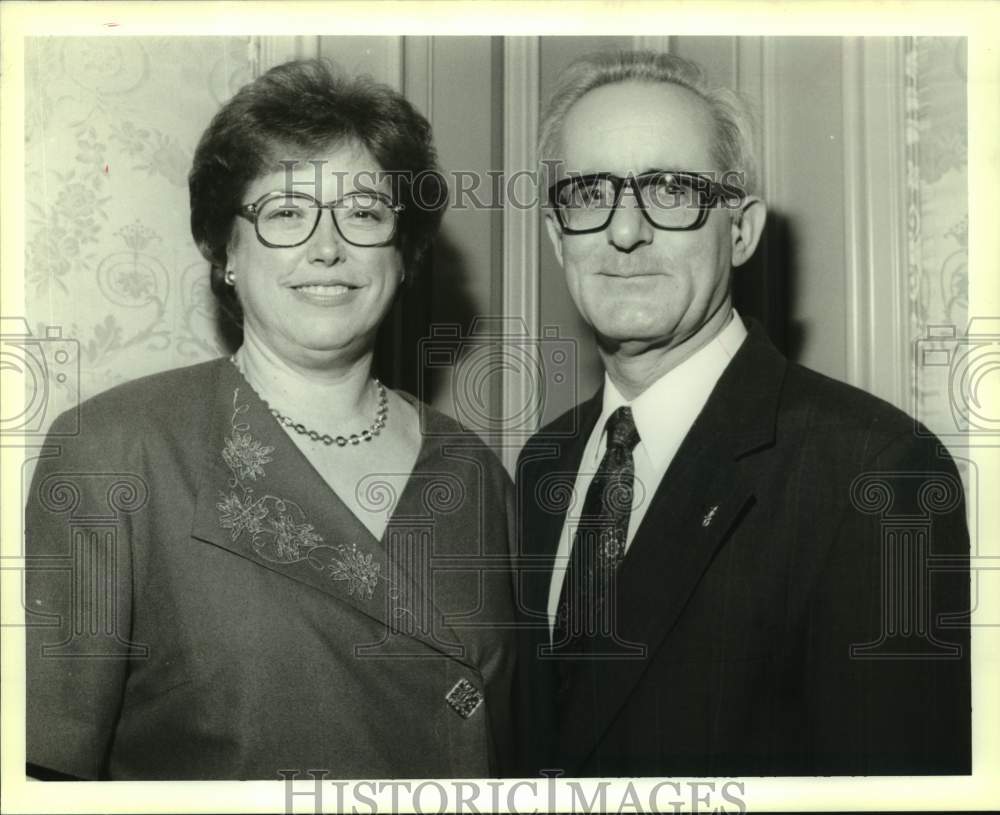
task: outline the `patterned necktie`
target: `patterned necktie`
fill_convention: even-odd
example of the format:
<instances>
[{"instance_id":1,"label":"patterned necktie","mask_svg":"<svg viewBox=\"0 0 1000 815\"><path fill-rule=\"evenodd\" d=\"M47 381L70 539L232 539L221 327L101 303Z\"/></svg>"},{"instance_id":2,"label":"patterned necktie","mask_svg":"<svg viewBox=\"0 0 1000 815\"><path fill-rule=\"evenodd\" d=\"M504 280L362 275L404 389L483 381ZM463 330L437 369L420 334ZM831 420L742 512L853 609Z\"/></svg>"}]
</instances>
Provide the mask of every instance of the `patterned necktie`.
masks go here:
<instances>
[{"instance_id":1,"label":"patterned necktie","mask_svg":"<svg viewBox=\"0 0 1000 815\"><path fill-rule=\"evenodd\" d=\"M634 478L633 450L639 440L631 409L623 406L618 408L609 418L606 425L607 449L588 490L576 532L557 611L553 647L566 654L578 654L591 650L592 640L611 637L614 627L611 619L614 612L613 594L609 594L615 572L624 555L633 496Z\"/></svg>"}]
</instances>

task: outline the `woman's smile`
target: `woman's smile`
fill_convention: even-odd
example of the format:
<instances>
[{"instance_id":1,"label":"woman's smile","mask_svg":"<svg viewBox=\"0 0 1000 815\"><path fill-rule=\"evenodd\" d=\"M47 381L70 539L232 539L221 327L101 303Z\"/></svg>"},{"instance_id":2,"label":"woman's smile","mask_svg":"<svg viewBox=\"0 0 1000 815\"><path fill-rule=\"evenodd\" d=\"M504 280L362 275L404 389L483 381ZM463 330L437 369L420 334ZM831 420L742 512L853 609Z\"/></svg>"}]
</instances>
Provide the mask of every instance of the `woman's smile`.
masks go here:
<instances>
[{"instance_id":1,"label":"woman's smile","mask_svg":"<svg viewBox=\"0 0 1000 815\"><path fill-rule=\"evenodd\" d=\"M360 287L339 284L311 284L292 287L291 290L298 299L311 304L324 306L345 304L354 300L356 294L360 291Z\"/></svg>"}]
</instances>

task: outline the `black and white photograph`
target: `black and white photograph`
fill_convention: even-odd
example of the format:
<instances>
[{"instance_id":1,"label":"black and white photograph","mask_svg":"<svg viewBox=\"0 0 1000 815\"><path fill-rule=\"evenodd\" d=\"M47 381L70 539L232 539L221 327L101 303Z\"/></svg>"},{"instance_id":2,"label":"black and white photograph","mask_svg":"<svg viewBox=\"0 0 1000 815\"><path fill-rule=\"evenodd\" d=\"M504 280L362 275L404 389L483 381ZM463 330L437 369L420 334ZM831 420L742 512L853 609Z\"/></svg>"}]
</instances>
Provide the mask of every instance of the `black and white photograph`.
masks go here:
<instances>
[{"instance_id":1,"label":"black and white photograph","mask_svg":"<svg viewBox=\"0 0 1000 815\"><path fill-rule=\"evenodd\" d=\"M745 24L704 10L700 24L666 12L699 4L453 4L324 4L195 4L7 4L3 11L3 589L3 811L742 812L754 809L973 809L1000 805L996 746L1000 544L992 495L1000 477L1000 270L995 259L996 150L997 8L975 3L898 5L887 17L802 18L798 26L751 2Z\"/></svg>"}]
</instances>

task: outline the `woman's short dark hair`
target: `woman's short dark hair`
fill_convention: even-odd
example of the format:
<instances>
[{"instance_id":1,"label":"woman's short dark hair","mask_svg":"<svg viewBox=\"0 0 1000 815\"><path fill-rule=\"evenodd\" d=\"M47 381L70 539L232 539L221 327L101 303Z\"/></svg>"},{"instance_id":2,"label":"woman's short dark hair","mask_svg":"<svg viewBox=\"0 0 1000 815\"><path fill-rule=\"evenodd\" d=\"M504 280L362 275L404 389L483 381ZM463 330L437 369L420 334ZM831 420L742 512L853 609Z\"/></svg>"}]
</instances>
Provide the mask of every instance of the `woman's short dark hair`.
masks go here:
<instances>
[{"instance_id":1,"label":"woman's short dark hair","mask_svg":"<svg viewBox=\"0 0 1000 815\"><path fill-rule=\"evenodd\" d=\"M192 235L203 256L212 264L212 290L229 299L234 291L223 283L227 248L236 212L249 185L258 177L274 170L279 156L304 158L345 141L363 145L390 178L396 202L403 205L397 239L410 277L437 232L448 198L447 183L439 171L429 123L406 99L389 87L365 77L347 77L323 60L298 60L276 66L237 92L216 114L198 143L189 177Z\"/></svg>"}]
</instances>

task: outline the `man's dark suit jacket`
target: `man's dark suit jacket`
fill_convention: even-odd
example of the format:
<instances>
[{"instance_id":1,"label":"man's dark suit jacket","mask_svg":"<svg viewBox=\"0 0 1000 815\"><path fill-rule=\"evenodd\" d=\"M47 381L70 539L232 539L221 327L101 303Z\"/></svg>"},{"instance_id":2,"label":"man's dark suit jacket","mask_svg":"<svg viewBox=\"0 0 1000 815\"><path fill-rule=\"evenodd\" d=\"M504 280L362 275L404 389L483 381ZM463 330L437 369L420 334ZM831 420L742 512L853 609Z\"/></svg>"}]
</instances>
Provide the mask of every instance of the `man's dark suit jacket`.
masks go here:
<instances>
[{"instance_id":1,"label":"man's dark suit jacket","mask_svg":"<svg viewBox=\"0 0 1000 815\"><path fill-rule=\"evenodd\" d=\"M518 596L522 626L516 706L525 776L556 768L569 776L953 774L970 773L970 699L968 541L962 485L952 461L926 429L884 401L789 362L773 347L759 326L751 324L749 336L721 378L667 471L616 575L616 631L620 639L643 646L644 654L630 659L577 660L562 671L539 651L549 642L546 609L553 558L585 443L602 409L602 393L569 411L531 439L520 456L517 472L521 551Z\"/></svg>"}]
</instances>

